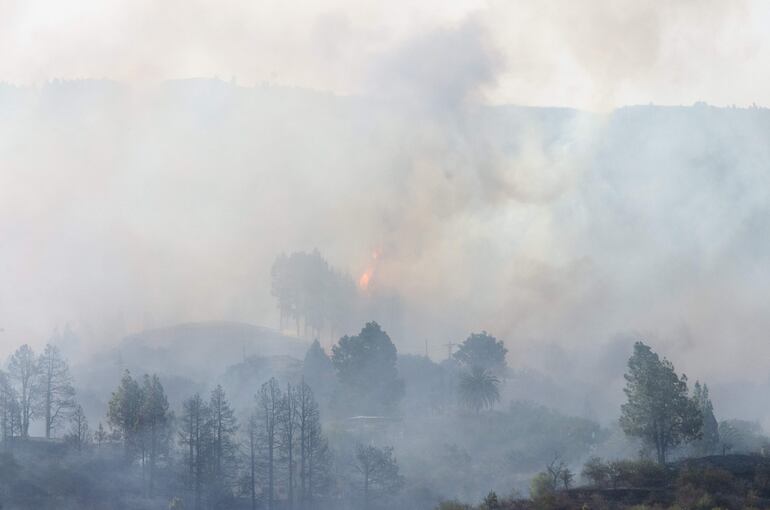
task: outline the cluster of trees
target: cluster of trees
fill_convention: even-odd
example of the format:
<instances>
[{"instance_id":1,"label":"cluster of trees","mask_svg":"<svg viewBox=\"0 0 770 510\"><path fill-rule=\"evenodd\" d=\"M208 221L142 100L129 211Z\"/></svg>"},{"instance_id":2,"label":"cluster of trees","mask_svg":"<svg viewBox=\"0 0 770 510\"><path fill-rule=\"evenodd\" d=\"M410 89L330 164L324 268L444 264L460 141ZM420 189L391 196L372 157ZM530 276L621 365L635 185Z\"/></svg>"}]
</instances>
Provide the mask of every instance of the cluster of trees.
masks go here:
<instances>
[{"instance_id":1,"label":"cluster of trees","mask_svg":"<svg viewBox=\"0 0 770 510\"><path fill-rule=\"evenodd\" d=\"M318 345L312 347L305 362L305 369L317 377L325 370L333 369L340 387L336 395L337 409L343 412L354 410L368 414L392 414L405 394L404 381L399 375L397 350L387 333L375 322L368 322L357 335L344 336L332 348L331 358L327 358ZM457 402L461 407L478 413L485 409L491 409L500 399L501 378L507 371L506 357L507 350L502 342L486 332L471 334L459 347L451 358L451 373L457 392Z\"/></svg>"},{"instance_id":2,"label":"cluster of trees","mask_svg":"<svg viewBox=\"0 0 770 510\"><path fill-rule=\"evenodd\" d=\"M189 397L174 411L158 374L136 378L126 370L108 402L105 421L93 431L83 410L74 401L74 391L68 367L57 349L50 345L39 357L25 344L9 359L7 372L0 372L3 440L17 439L21 452L28 444L30 419L42 418L52 439L64 416L71 422L70 444L79 455L114 458L128 472L134 472L144 498L169 498L173 508L215 509L250 506L269 508L316 508L334 501L355 500L357 507L369 507L373 501L398 493L404 482L392 448L360 443L337 463L322 425L320 406L310 382L324 387L331 376L342 392L348 412L393 412L404 393L403 381L398 376L396 347L377 323L370 322L357 335L342 337L329 357L316 341L307 352L304 375L296 384L271 378L255 390L252 405L237 412L219 384L205 397L197 393Z\"/></svg>"},{"instance_id":3,"label":"cluster of trees","mask_svg":"<svg viewBox=\"0 0 770 510\"><path fill-rule=\"evenodd\" d=\"M217 385L206 400L198 393L184 400L178 418L171 412L162 386L157 376L145 376L143 384L137 383L127 371L109 404L108 421L122 441L126 459L130 463L139 462L142 468L142 479L146 481L147 495L152 497L157 469L179 466L179 476L194 508L227 508L237 497L249 497L254 508L263 503L270 509L276 508L280 493L290 508L311 508L314 501L329 495L331 456L327 440L322 432L319 409L311 388L303 381L295 387L288 385L284 392L274 378L261 386L243 429L222 387Z\"/></svg>"},{"instance_id":4,"label":"cluster of trees","mask_svg":"<svg viewBox=\"0 0 770 510\"><path fill-rule=\"evenodd\" d=\"M686 443L690 449L689 453L704 455L716 453L720 444L720 428L715 417L707 386L696 381L691 394L688 388L686 374L678 375L672 363L665 358L661 358L647 345L642 342L636 342L631 356L628 361L628 370L624 377L626 382L624 390L627 400L621 407L620 426L627 436L641 439L643 446L642 459L638 461L620 459L607 462L593 455L584 465L581 476L593 486L601 488L665 486L669 474L664 466L671 450ZM530 491L533 501L541 506L552 506L554 495L559 489L569 489L574 479L572 471L556 456L550 464L533 478ZM645 458L652 452L655 461Z\"/></svg>"},{"instance_id":5,"label":"cluster of trees","mask_svg":"<svg viewBox=\"0 0 770 510\"><path fill-rule=\"evenodd\" d=\"M172 424L174 420L164 389L157 375L145 375L141 384L132 377L130 372L126 371L117 390L113 393L109 403L107 419L113 432L111 437L123 441L126 462L131 463L139 459L142 469L142 479L146 481L146 494L153 496L158 464L169 461L170 443L173 431ZM100 423L99 431L103 430Z\"/></svg>"},{"instance_id":6,"label":"cluster of trees","mask_svg":"<svg viewBox=\"0 0 770 510\"><path fill-rule=\"evenodd\" d=\"M60 432L67 421L74 418L77 433L77 421L83 414L75 400L75 392L68 364L57 347L51 344L46 345L43 352L37 356L30 346L25 344L18 348L10 357L6 365L6 371L0 370L0 433L4 441L14 438L28 438L30 424L40 417L44 423L45 438L50 439Z\"/></svg>"},{"instance_id":7,"label":"cluster of trees","mask_svg":"<svg viewBox=\"0 0 770 510\"><path fill-rule=\"evenodd\" d=\"M40 420L48 438L58 438L67 422L70 427L65 436L72 450L86 457L89 452L99 452L94 458L110 455L133 475L143 497L170 500L172 508L280 508L295 509L335 507L369 508L386 496L397 494L405 484L392 447L373 445L361 435L346 430L342 420L328 437L322 425L322 412L336 412L337 417L397 415L406 391L402 360L388 334L375 322L368 322L358 334L342 336L328 355L316 340L307 351L301 372L281 379L263 377L248 382L250 402L240 399L237 411L220 385L206 395L196 394L180 400L174 411L158 375L146 375L136 380L127 370L110 398L105 421L92 432L83 409L77 405L69 368L57 348L49 344L39 356L26 345L16 350L0 373L0 423L4 439L18 445L28 438L30 422ZM733 420L717 423L707 385L696 382L690 390L686 376L677 374L672 363L638 341L629 360L620 424L626 435L641 439L647 453L658 462L604 461L594 457L584 466L583 477L599 487L634 486L638 480L653 480L674 449L685 446L676 453L704 455L718 452L756 450L763 439L755 424ZM557 447L561 453L533 481L532 494L552 494L571 487L576 477L568 466L587 451L569 452L552 439L564 435L566 442L590 443L599 425L571 421L562 433L543 434L547 440L533 457L532 423L509 416L536 415L539 430L554 424L555 420L513 404L510 410L491 414L489 420L476 420L470 415L463 424L495 444L502 444L502 435L527 437L526 451L518 446L510 451L509 468L525 464L534 471ZM416 370L440 370L457 393L454 403L477 414L494 406L500 399L500 383L507 376L506 349L502 342L485 332L471 334L448 359L439 365L420 357L409 357ZM465 450L458 449L456 455L449 455L453 468L467 473L473 463ZM494 425L496 418L508 420L505 427ZM484 505L497 504L492 496Z\"/></svg>"},{"instance_id":8,"label":"cluster of trees","mask_svg":"<svg viewBox=\"0 0 770 510\"><path fill-rule=\"evenodd\" d=\"M276 300L280 315L280 329L284 330L292 320L298 337L303 327L305 336L319 337L324 328L328 328L330 337L348 328L356 306L357 294L356 286L351 277L331 267L318 251L309 252L294 252L289 255L281 254L275 259L271 271L271 293Z\"/></svg>"},{"instance_id":9,"label":"cluster of trees","mask_svg":"<svg viewBox=\"0 0 770 510\"><path fill-rule=\"evenodd\" d=\"M275 379L271 379L261 387L256 399L256 407L249 419L248 429L249 445L249 489L252 501L256 501L258 481L262 479L262 498L270 509L274 508L277 489L284 494L290 508L297 503L303 508L311 508L317 500L327 497L331 489L331 454L327 440L322 431L319 408L311 388L304 380L293 388L289 383L284 393ZM283 479L279 480L278 473L283 473Z\"/></svg>"}]
</instances>

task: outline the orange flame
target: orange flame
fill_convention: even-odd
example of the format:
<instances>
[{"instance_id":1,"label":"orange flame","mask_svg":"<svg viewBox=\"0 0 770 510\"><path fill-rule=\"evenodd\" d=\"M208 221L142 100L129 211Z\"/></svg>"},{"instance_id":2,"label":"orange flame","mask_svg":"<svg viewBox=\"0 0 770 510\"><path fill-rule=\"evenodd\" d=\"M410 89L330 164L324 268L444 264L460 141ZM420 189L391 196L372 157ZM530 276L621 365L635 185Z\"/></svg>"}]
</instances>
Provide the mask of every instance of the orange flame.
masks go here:
<instances>
[{"instance_id":1,"label":"orange flame","mask_svg":"<svg viewBox=\"0 0 770 510\"><path fill-rule=\"evenodd\" d=\"M363 290L367 290L374 270L370 268L365 271L360 277L358 281L359 288Z\"/></svg>"},{"instance_id":2,"label":"orange flame","mask_svg":"<svg viewBox=\"0 0 770 510\"><path fill-rule=\"evenodd\" d=\"M373 278L376 266L376 263L380 255L379 249L372 252L371 258L372 260L369 266L359 278L358 283L359 288L364 291L368 290Z\"/></svg>"}]
</instances>

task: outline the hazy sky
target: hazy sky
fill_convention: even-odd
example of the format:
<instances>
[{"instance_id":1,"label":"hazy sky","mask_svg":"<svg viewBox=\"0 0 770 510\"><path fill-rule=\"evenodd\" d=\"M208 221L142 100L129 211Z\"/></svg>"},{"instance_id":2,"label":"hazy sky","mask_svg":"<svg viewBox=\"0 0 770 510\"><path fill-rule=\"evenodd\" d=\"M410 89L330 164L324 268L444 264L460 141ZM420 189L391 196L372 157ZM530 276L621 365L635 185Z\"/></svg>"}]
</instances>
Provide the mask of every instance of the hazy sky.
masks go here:
<instances>
[{"instance_id":1,"label":"hazy sky","mask_svg":"<svg viewBox=\"0 0 770 510\"><path fill-rule=\"evenodd\" d=\"M345 93L362 93L372 88L372 69L395 48L427 33L473 23L481 40L495 56L496 76L478 92L488 102L533 105L557 105L604 110L624 104L690 104L700 100L719 105L770 105L770 3L763 1L680 0L514 1L446 0L367 2L355 0L299 1L103 0L0 0L0 80L21 84L35 84L51 78L103 78L139 83L200 76L236 79L242 85L267 82ZM436 58L452 60L456 56L448 51Z\"/></svg>"}]
</instances>

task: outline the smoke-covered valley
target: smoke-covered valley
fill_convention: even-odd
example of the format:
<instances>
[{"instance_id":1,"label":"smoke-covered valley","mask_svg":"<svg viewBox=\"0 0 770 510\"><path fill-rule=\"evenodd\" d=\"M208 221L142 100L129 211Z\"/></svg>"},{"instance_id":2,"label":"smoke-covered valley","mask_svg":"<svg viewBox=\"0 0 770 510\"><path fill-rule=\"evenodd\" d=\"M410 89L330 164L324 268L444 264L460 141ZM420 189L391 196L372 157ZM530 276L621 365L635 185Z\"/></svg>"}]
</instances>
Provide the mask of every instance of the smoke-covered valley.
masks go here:
<instances>
[{"instance_id":1,"label":"smoke-covered valley","mask_svg":"<svg viewBox=\"0 0 770 510\"><path fill-rule=\"evenodd\" d=\"M384 99L348 97L268 86L250 88L204 79L165 83L147 91L100 81L53 82L37 88L2 87L4 274L2 294L5 356L20 341L42 346L55 328L70 324L80 341L67 354L78 360L141 330L207 320L229 320L277 328L278 314L270 289L270 266L278 253L317 249L332 265L355 279L373 269L370 292L387 293L392 303L376 317L390 331L400 352L446 357L446 343L461 341L471 331L486 329L506 341L511 366L573 377L586 385L582 401L595 392L598 372L619 383L618 359L604 361L618 337L653 337L669 357L682 357L683 368L718 385L744 383L763 388L764 315L766 202L767 128L770 116L764 109L636 106L601 115L556 108L461 106L450 115L398 107ZM764 421L754 404L724 403ZM336 339L324 331L320 339L328 348Z\"/></svg>"},{"instance_id":2,"label":"smoke-covered valley","mask_svg":"<svg viewBox=\"0 0 770 510\"><path fill-rule=\"evenodd\" d=\"M754 38L765 12L753 3L651 5L622 2L576 9L567 3L460 5L378 12L353 7L300 17L278 6L230 3L220 11L198 2L177 20L180 38L171 37L159 6L108 4L50 32L33 7L9 7L0 21L0 71L0 99L0 507L13 509L376 509L507 510L574 508L770 508L770 428L766 290L770 282L770 110L761 106L765 47ZM90 17L101 8L119 29L111 33ZM245 79L194 75L236 68ZM710 57L701 41L712 37L721 51ZM735 25L754 35L732 40ZM47 48L48 60L29 48Z\"/></svg>"}]
</instances>

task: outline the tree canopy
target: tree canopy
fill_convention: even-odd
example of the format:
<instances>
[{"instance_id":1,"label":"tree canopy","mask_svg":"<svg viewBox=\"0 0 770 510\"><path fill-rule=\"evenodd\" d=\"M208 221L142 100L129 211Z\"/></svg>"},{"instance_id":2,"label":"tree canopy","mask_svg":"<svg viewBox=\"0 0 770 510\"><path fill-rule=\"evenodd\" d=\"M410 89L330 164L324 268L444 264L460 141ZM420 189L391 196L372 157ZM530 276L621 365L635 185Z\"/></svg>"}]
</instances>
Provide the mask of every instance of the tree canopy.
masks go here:
<instances>
[{"instance_id":1,"label":"tree canopy","mask_svg":"<svg viewBox=\"0 0 770 510\"><path fill-rule=\"evenodd\" d=\"M625 375L626 385L624 389L628 401L621 406L620 425L627 435L640 438L648 445L655 449L658 462L664 463L669 449L689 440L700 438L703 422L702 414L695 401L689 396L686 375L678 376L672 363L665 358L661 359L650 347L641 342L635 342L634 351L628 362L628 371Z\"/></svg>"},{"instance_id":2,"label":"tree canopy","mask_svg":"<svg viewBox=\"0 0 770 510\"><path fill-rule=\"evenodd\" d=\"M499 340L485 331L479 333L472 333L459 347L458 351L454 353L454 359L464 366L469 369L476 367L492 371L496 376L504 376L507 366L505 357L508 351L503 342Z\"/></svg>"},{"instance_id":3,"label":"tree canopy","mask_svg":"<svg viewBox=\"0 0 770 510\"><path fill-rule=\"evenodd\" d=\"M404 395L404 385L398 374L396 365L397 359L397 350L387 333L375 322L368 322L358 335L342 337L337 345L332 346L332 361L341 385L355 399L359 412L389 412Z\"/></svg>"}]
</instances>

